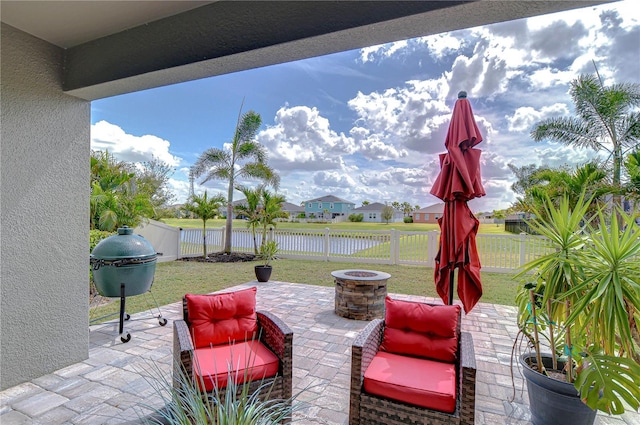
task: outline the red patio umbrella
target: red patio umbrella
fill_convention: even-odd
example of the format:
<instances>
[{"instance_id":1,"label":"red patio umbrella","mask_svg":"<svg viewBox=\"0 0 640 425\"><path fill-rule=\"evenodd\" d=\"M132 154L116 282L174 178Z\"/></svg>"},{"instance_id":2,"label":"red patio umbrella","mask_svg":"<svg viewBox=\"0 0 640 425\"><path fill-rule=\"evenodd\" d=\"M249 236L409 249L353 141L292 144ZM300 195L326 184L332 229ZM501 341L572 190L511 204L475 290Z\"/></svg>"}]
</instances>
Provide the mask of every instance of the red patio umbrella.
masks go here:
<instances>
[{"instance_id":1,"label":"red patio umbrella","mask_svg":"<svg viewBox=\"0 0 640 425\"><path fill-rule=\"evenodd\" d=\"M476 245L476 239L479 223L467 205L467 200L486 195L481 182L480 161L481 151L473 147L482 141L482 137L476 124L470 103L466 97L466 92L460 92L454 108L445 142L447 153L439 155L441 170L430 192L445 202L444 213L438 220L441 231L439 248L436 258L434 277L437 291L444 303L453 304L454 269L458 268L458 284L457 293L467 314L482 296L482 287L480 275L480 263Z\"/></svg>"}]
</instances>

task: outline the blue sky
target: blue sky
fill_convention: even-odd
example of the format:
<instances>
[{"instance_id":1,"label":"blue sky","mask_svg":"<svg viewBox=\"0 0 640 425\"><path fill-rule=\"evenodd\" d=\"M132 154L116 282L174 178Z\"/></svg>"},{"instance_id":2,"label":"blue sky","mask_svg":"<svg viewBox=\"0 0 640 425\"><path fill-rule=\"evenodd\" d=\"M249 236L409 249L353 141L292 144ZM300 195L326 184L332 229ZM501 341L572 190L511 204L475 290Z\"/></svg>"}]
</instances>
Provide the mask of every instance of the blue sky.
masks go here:
<instances>
[{"instance_id":1,"label":"blue sky","mask_svg":"<svg viewBox=\"0 0 640 425\"><path fill-rule=\"evenodd\" d=\"M260 113L263 123L257 139L269 149L269 163L281 176L280 192L293 204L329 194L357 203L405 201L424 207L440 201L428 193L439 171L438 154L444 152L444 139L458 91L466 90L484 140L478 147L483 151L481 169L487 196L470 202L475 212L506 208L516 199L510 187L515 177L506 164L520 166L531 164L555 166L579 164L594 156L593 152L545 142L533 143L528 134L537 121L553 116L567 116L573 113L568 84L582 73L594 74L593 60L606 83L640 83L640 14L633 0L626 0L611 4L429 36L122 95L92 102L92 149L107 149L123 161L140 162L156 157L176 168L169 185L180 203L189 195L188 168L208 147L221 147L232 138L240 107ZM211 181L195 187L196 193L226 192L225 181Z\"/></svg>"}]
</instances>

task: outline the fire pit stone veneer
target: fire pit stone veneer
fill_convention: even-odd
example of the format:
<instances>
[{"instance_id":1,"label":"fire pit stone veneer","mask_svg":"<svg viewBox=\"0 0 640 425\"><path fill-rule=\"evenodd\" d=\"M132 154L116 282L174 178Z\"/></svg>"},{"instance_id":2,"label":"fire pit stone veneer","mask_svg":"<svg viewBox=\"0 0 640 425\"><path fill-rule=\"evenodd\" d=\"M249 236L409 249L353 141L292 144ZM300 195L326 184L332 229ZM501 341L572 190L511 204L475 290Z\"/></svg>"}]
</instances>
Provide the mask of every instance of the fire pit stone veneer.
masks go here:
<instances>
[{"instance_id":1,"label":"fire pit stone veneer","mask_svg":"<svg viewBox=\"0 0 640 425\"><path fill-rule=\"evenodd\" d=\"M351 319L360 320L370 320L384 317L385 298L387 294L387 281L391 276L390 274L383 272L371 270L338 270L331 273L335 280L335 313L340 316Z\"/></svg>"}]
</instances>

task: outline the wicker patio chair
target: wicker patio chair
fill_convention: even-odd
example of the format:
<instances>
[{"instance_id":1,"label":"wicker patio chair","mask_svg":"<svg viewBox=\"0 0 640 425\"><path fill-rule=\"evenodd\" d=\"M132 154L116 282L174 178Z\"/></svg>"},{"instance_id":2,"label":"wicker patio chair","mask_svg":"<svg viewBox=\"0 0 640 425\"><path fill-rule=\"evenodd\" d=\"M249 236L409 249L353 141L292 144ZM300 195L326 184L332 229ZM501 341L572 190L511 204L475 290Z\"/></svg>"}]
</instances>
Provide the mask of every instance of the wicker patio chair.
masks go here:
<instances>
[{"instance_id":1,"label":"wicker patio chair","mask_svg":"<svg viewBox=\"0 0 640 425\"><path fill-rule=\"evenodd\" d=\"M174 342L173 353L174 361L173 384L177 389L181 384L179 378L181 373L196 381L208 393L215 391L222 397L225 393L229 365L238 365L243 369L240 358L244 356L250 365L245 365L243 370L233 370L230 375L248 382L250 394L260 389L260 398L264 400L269 399L290 400L292 396L292 360L293 332L284 322L269 312L255 310L255 301L256 287L229 293L202 295L186 295L183 299L183 320L174 320ZM200 317L198 323L202 324L202 304L200 310L195 310L194 301L198 302L211 303L213 310L218 305L218 311L212 314L211 322L215 322L211 329L217 326L217 332L223 329L234 331L223 343L219 335L211 342L204 341L202 332L198 332L189 315L189 304ZM197 350L217 350L215 356L221 357L228 353L229 359L217 358L218 368L212 373L212 366L203 365L207 360L199 361L205 353ZM253 303L253 312L240 312L229 307L240 298L246 303ZM277 359L277 373L273 361L263 369L256 370L261 359L270 355L269 350ZM242 332L242 328L247 326L247 320L258 322L252 333ZM242 385L237 385L238 392L242 390ZM255 354L257 347L263 352ZM269 372L263 373L267 368L272 368ZM226 298L214 300L221 296Z\"/></svg>"},{"instance_id":2,"label":"wicker patio chair","mask_svg":"<svg viewBox=\"0 0 640 425\"><path fill-rule=\"evenodd\" d=\"M455 401L450 394L448 402L450 413L397 400L406 396L401 395L395 399L365 391L365 374L374 360L385 347L385 322L390 320L389 298L387 298L385 318L373 320L357 337L352 346L350 406L349 425L438 424L473 424L475 415L475 393L476 371L473 343L471 335L460 330L460 308L457 308L457 322L455 326L455 358L453 362L456 374L449 378L455 381ZM409 351L414 351L410 359L409 380L419 381L418 386L435 379L430 372L421 372L419 364L423 359L415 354L431 354L418 344L409 344ZM395 333L396 343L398 337L407 334L410 327L429 319L423 315L419 318L414 315L400 327L400 331ZM425 398L430 397L430 391L437 391L437 387L433 386L413 395L414 399L423 404ZM397 369L393 370L385 363L378 376L396 376ZM457 306L437 306L419 303L421 309L440 308L452 308ZM403 306L406 301L396 302L396 309ZM403 388L401 393L407 389Z\"/></svg>"}]
</instances>

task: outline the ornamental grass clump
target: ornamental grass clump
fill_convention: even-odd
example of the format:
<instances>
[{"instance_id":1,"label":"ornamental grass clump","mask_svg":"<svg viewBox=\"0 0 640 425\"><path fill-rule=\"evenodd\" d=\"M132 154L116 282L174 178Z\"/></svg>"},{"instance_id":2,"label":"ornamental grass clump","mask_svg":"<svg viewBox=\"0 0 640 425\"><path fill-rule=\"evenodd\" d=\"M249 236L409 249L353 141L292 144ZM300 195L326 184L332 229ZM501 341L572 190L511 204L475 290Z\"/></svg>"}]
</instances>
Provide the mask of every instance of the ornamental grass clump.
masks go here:
<instances>
[{"instance_id":1,"label":"ornamental grass clump","mask_svg":"<svg viewBox=\"0 0 640 425\"><path fill-rule=\"evenodd\" d=\"M634 410L640 408L640 239L640 229L631 216L618 209L609 217L601 209L589 219L588 210L591 202L582 196L573 207L565 197L556 205L548 198L543 210L535 211L536 219L529 223L535 232L545 237L549 244L548 253L527 263L516 276L525 283L520 289L517 299L520 334L537 359L538 372L573 383L582 401L591 408L614 414L622 414L626 405ZM541 350L553 355L553 370L546 370L541 359ZM556 370L559 360L567 366L563 370Z\"/></svg>"},{"instance_id":2,"label":"ornamental grass clump","mask_svg":"<svg viewBox=\"0 0 640 425\"><path fill-rule=\"evenodd\" d=\"M294 412L303 406L292 402L297 396L286 399L270 399L270 390L264 400L260 396L261 392L274 384L270 382L264 382L254 391L250 390L250 382L245 378L244 383L238 384L239 379L238 372L228 372L227 379L227 386L220 390L216 386L211 394L202 390L204 383L199 384L194 380L180 367L181 373L173 377L173 381L165 375L155 363L152 368L152 378L146 378L155 391L162 399L164 407L160 408L153 408L149 406L142 406L148 410L152 410L152 414L143 419L144 423L156 425L274 425L291 421Z\"/></svg>"}]
</instances>

